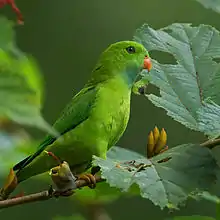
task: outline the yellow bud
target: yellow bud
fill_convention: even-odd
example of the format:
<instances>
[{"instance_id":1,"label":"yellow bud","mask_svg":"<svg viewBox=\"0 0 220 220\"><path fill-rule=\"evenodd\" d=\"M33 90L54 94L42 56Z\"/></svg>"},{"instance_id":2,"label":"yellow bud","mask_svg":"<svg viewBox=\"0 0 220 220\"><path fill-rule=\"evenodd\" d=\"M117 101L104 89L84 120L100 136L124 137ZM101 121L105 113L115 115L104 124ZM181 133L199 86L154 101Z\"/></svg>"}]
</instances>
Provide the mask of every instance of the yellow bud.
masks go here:
<instances>
[{"instance_id":1,"label":"yellow bud","mask_svg":"<svg viewBox=\"0 0 220 220\"><path fill-rule=\"evenodd\" d=\"M159 129L158 129L156 125L153 131L154 140L155 144L157 143L160 135Z\"/></svg>"},{"instance_id":2,"label":"yellow bud","mask_svg":"<svg viewBox=\"0 0 220 220\"><path fill-rule=\"evenodd\" d=\"M151 131L148 136L147 149L147 157L149 158L153 156L154 152L154 148L155 144L153 132Z\"/></svg>"},{"instance_id":3,"label":"yellow bud","mask_svg":"<svg viewBox=\"0 0 220 220\"><path fill-rule=\"evenodd\" d=\"M167 136L166 132L164 128L161 129L163 130L161 130L159 138L157 143L155 147L154 153L157 154L161 153L160 152L165 146L167 142Z\"/></svg>"}]
</instances>

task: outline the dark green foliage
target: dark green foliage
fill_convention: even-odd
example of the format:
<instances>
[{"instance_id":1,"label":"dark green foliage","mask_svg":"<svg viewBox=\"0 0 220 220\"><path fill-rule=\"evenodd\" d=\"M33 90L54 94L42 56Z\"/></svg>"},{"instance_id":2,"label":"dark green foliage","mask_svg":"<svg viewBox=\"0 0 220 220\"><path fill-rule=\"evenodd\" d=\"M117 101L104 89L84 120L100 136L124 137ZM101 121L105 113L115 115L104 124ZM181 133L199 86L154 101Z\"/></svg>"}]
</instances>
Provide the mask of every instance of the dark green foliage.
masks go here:
<instances>
[{"instance_id":1,"label":"dark green foliage","mask_svg":"<svg viewBox=\"0 0 220 220\"><path fill-rule=\"evenodd\" d=\"M1 102L0 111L0 120L2 121L11 120L17 123L25 125L30 125L51 133L56 134L42 117L41 113L43 94L43 90L42 77L40 73L39 69L36 63L33 58L26 56L20 51L17 48L14 41L13 24L4 18L0 17L0 104Z\"/></svg>"}]
</instances>

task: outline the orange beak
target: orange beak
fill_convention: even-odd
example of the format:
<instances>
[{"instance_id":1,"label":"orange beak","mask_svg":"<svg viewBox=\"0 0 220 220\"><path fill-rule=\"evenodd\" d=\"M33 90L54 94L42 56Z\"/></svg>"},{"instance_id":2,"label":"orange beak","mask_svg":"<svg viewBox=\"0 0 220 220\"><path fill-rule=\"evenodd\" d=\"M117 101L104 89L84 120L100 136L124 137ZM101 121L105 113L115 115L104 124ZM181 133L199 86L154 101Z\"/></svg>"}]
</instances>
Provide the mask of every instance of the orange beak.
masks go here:
<instances>
[{"instance_id":1,"label":"orange beak","mask_svg":"<svg viewBox=\"0 0 220 220\"><path fill-rule=\"evenodd\" d=\"M148 70L148 73L152 68L152 64L151 59L147 56L145 56L144 60L144 64L143 68Z\"/></svg>"}]
</instances>

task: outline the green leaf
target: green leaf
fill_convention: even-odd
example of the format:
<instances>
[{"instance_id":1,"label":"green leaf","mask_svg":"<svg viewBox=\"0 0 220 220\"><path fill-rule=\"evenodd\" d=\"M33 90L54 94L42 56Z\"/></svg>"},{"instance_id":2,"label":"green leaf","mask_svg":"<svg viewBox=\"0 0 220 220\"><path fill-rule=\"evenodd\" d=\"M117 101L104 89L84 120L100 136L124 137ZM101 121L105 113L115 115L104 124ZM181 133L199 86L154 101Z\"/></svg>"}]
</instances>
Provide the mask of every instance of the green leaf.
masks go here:
<instances>
[{"instance_id":1,"label":"green leaf","mask_svg":"<svg viewBox=\"0 0 220 220\"><path fill-rule=\"evenodd\" d=\"M194 215L192 216L180 216L172 218L172 220L215 220L215 219L211 217L203 216Z\"/></svg>"},{"instance_id":2,"label":"green leaf","mask_svg":"<svg viewBox=\"0 0 220 220\"><path fill-rule=\"evenodd\" d=\"M20 124L29 125L34 126L49 132L54 132L43 118L41 115L42 87L41 82L40 75L33 60L26 57L22 57L18 59L12 57L2 50L0 48L0 100L1 104L0 109L0 119L5 120L9 119Z\"/></svg>"},{"instance_id":3,"label":"green leaf","mask_svg":"<svg viewBox=\"0 0 220 220\"><path fill-rule=\"evenodd\" d=\"M42 76L38 67L36 63L33 58L25 56L22 52L17 49L13 41L14 38L13 35L12 23L7 20L3 18L0 18L0 104L0 121L4 120L11 120L17 123L24 125L34 126L47 132L57 135L57 134L51 127L43 118L41 114L42 103L43 95L43 91Z\"/></svg>"},{"instance_id":4,"label":"green leaf","mask_svg":"<svg viewBox=\"0 0 220 220\"><path fill-rule=\"evenodd\" d=\"M102 183L97 184L96 188L92 190L86 187L84 187L81 189L76 191L74 195L70 198L75 199L76 199L86 204L91 204L97 203L101 204L106 203L110 203L114 201L122 196L121 190L115 187L110 187L108 183L104 182L100 182ZM124 151L117 150L122 148L112 147L107 153L107 158L111 159L109 160L113 160L116 158L119 160L126 160L139 159L143 158L143 156L135 152L130 151L125 149L122 150ZM133 187L132 191L134 195L138 195L139 191L134 188ZM131 196L131 193L127 194L126 195L126 196ZM124 193L123 196L125 196L125 195Z\"/></svg>"},{"instance_id":5,"label":"green leaf","mask_svg":"<svg viewBox=\"0 0 220 220\"><path fill-rule=\"evenodd\" d=\"M209 9L209 8L219 13L220 13L220 0L195 0L200 3L204 6L204 7Z\"/></svg>"},{"instance_id":6,"label":"green leaf","mask_svg":"<svg viewBox=\"0 0 220 220\"><path fill-rule=\"evenodd\" d=\"M161 210L165 207L176 208L186 200L190 193L209 188L216 178L215 172L217 167L216 161L212 156L209 149L203 148L199 146L191 144L186 144L175 147L168 151L149 160L143 156L131 151L116 147L113 147L114 157L110 157L105 160L94 156L94 164L101 167L102 177L105 178L111 187L116 187L120 189L124 192L130 192L132 185L139 185L140 193L143 198L150 199L154 204L160 206ZM165 162L161 162L162 160L168 158L169 160Z\"/></svg>"},{"instance_id":7,"label":"green leaf","mask_svg":"<svg viewBox=\"0 0 220 220\"><path fill-rule=\"evenodd\" d=\"M219 121L220 115L220 106L215 103L211 101L204 103L203 107L198 110L198 119L199 123L198 124L199 130L203 132L213 138L215 138L219 136L220 132L220 125Z\"/></svg>"},{"instance_id":8,"label":"green leaf","mask_svg":"<svg viewBox=\"0 0 220 220\"><path fill-rule=\"evenodd\" d=\"M211 194L207 191L202 191L204 192L201 192L195 195L194 199L195 199L199 200L204 199L217 204L220 204L220 198L216 196Z\"/></svg>"},{"instance_id":9,"label":"green leaf","mask_svg":"<svg viewBox=\"0 0 220 220\"><path fill-rule=\"evenodd\" d=\"M177 64L162 64L154 60L153 63L153 68L150 74L151 83L158 87L160 90L160 97L152 94L146 95L153 104L166 110L169 116L191 129L204 132L204 133L212 136L217 135L213 128L211 132L207 129L203 129L203 124L209 116L201 114L207 108L207 104L212 100L218 105L220 104L220 95L219 91L220 77L220 65L217 61L220 57L220 36L218 31L213 27L206 25L201 25L197 27L193 27L189 24L173 24L169 26L158 30L155 30L146 25L144 25L137 30L134 39L144 45L150 51L154 50L169 53L176 59ZM210 118L209 124L211 124L214 120Z\"/></svg>"}]
</instances>

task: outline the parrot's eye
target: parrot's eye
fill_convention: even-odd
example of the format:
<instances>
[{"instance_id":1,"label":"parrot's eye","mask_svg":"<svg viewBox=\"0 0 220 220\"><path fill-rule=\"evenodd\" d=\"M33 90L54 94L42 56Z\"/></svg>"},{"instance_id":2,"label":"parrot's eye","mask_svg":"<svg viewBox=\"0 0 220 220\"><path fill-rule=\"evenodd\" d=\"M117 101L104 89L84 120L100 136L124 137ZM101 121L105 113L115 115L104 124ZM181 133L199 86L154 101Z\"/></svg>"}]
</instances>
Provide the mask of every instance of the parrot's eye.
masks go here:
<instances>
[{"instance_id":1,"label":"parrot's eye","mask_svg":"<svg viewBox=\"0 0 220 220\"><path fill-rule=\"evenodd\" d=\"M135 48L136 47L130 46L126 48L126 51L131 54L136 52L135 49Z\"/></svg>"}]
</instances>

